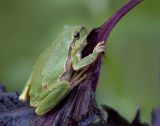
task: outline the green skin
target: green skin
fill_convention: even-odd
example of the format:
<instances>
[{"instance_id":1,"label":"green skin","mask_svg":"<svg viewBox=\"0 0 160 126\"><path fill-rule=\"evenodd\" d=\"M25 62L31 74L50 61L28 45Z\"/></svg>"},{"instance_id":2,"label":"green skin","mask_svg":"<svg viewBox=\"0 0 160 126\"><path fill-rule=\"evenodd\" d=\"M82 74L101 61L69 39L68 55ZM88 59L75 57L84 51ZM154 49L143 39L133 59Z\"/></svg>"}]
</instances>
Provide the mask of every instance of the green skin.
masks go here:
<instances>
[{"instance_id":1,"label":"green skin","mask_svg":"<svg viewBox=\"0 0 160 126\"><path fill-rule=\"evenodd\" d=\"M57 105L74 87L87 78L86 70L89 68L90 64L94 62L98 57L101 52L105 52L105 47L102 42L98 44L97 45L94 50L93 53L83 58L81 58L81 53L84 48L87 44L86 38L87 38L88 33L85 27L79 26L72 27L66 26L65 26L63 30L52 44L52 45L45 50L40 56L37 61L31 74L20 96L19 95L19 100L24 101L28 100L30 97L30 105L36 107L36 108L35 112L39 115L41 115L49 111ZM76 33L81 36L76 36L77 34Z\"/></svg>"}]
</instances>

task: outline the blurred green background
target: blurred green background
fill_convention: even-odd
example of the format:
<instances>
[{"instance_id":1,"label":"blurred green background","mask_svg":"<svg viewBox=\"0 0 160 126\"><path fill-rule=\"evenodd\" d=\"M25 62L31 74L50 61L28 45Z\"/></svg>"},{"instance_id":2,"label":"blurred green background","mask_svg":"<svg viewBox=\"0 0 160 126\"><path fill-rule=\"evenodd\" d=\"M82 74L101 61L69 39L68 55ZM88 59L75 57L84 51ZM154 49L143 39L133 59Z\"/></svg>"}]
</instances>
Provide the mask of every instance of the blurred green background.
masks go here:
<instances>
[{"instance_id":1,"label":"blurred green background","mask_svg":"<svg viewBox=\"0 0 160 126\"><path fill-rule=\"evenodd\" d=\"M113 107L117 110L130 121L132 120L138 108L141 108L142 116L142 121L150 121L150 113L153 107L157 107L160 103L159 97L160 87L159 79L158 78L160 70L160 14L159 16L160 8L159 6L160 2L159 0L145 0L125 16L116 26L109 37L107 45L107 53L103 60L102 70L99 83L96 94L96 98L99 104L106 104ZM8 91L22 90L23 87L30 73L37 58L43 50L47 48L61 31L64 25L86 25L90 30L101 25L121 7L129 1L127 0L66 0L26 0L0 0L0 83L2 83L6 86Z\"/></svg>"}]
</instances>

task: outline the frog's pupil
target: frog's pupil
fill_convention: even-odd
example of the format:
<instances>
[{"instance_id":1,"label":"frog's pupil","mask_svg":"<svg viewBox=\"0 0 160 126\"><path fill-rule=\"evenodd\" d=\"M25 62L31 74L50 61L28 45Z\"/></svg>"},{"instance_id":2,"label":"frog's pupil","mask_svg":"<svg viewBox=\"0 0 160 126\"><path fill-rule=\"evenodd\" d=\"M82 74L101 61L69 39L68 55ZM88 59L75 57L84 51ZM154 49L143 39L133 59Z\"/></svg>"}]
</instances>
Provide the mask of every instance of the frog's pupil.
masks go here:
<instances>
[{"instance_id":1,"label":"frog's pupil","mask_svg":"<svg viewBox=\"0 0 160 126\"><path fill-rule=\"evenodd\" d=\"M80 33L76 32L74 33L74 37L77 41L80 37Z\"/></svg>"}]
</instances>

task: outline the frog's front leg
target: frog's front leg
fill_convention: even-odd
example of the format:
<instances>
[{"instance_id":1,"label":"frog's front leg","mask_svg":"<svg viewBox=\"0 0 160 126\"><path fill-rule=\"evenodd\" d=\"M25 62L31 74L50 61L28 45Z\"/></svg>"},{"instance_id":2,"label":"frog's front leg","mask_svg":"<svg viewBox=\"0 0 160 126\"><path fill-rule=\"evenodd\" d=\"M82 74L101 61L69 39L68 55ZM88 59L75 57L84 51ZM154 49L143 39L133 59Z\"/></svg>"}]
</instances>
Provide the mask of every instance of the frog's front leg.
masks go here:
<instances>
[{"instance_id":1,"label":"frog's front leg","mask_svg":"<svg viewBox=\"0 0 160 126\"><path fill-rule=\"evenodd\" d=\"M86 66L90 66L89 65L97 60L100 53L105 52L105 48L104 41L103 42L99 42L94 49L92 53L93 54L90 54L87 56L81 59L79 59L79 58L77 55L73 56L72 54L72 65L74 70L76 70L76 71L86 67Z\"/></svg>"},{"instance_id":2,"label":"frog's front leg","mask_svg":"<svg viewBox=\"0 0 160 126\"><path fill-rule=\"evenodd\" d=\"M69 82L65 81L59 81L61 82L57 82L54 87L53 87L50 89L51 93L41 102L40 103L37 107L36 109L36 113L39 115L41 115L49 111L57 105L66 95L70 92L72 88L70 86Z\"/></svg>"}]
</instances>

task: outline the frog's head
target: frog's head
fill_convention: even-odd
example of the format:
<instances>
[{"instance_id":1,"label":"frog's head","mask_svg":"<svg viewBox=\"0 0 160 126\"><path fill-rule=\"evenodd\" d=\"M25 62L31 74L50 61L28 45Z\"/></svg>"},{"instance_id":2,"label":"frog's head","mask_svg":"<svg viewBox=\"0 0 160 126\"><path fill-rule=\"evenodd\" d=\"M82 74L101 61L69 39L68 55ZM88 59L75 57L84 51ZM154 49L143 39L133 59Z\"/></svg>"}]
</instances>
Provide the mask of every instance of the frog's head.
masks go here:
<instances>
[{"instance_id":1,"label":"frog's head","mask_svg":"<svg viewBox=\"0 0 160 126\"><path fill-rule=\"evenodd\" d=\"M79 45L80 44L84 41L86 40L88 33L88 32L86 28L87 27L82 26L78 26L75 30L73 34L73 38L75 41L75 45Z\"/></svg>"}]
</instances>

